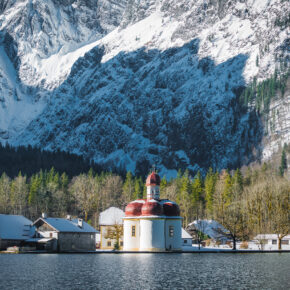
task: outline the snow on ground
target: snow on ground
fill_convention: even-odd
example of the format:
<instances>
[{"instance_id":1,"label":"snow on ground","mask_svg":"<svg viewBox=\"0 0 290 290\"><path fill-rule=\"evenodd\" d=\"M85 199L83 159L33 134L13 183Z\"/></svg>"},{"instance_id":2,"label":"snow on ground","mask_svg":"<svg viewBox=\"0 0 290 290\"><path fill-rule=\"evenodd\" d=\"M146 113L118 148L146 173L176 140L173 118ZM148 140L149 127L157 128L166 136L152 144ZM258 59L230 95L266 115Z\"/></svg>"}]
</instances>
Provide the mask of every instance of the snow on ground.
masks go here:
<instances>
[{"instance_id":1,"label":"snow on ground","mask_svg":"<svg viewBox=\"0 0 290 290\"><path fill-rule=\"evenodd\" d=\"M205 246L207 247L200 246L200 250L198 244L194 244L191 246L184 246L182 247L182 251L187 252L194 252L199 251L203 252L210 251L217 251L215 252L224 251L232 251L232 246L230 245L215 245ZM242 243L238 242L236 246L237 250L244 251L257 251L261 250L270 251L274 251L278 250L278 246L269 244L265 245L262 248L261 246L258 242L254 241L250 241L249 243L248 241L248 248L241 248ZM290 249L290 245L282 245L282 250L289 251Z\"/></svg>"}]
</instances>

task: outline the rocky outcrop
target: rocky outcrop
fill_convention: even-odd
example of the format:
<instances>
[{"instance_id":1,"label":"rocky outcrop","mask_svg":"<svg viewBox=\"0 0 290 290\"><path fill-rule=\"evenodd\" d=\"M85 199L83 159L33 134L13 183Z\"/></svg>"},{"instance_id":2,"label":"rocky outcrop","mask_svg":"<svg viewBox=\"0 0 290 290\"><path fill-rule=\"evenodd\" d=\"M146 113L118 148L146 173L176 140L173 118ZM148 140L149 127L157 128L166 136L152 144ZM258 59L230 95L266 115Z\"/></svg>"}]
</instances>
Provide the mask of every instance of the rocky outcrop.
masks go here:
<instances>
[{"instance_id":1,"label":"rocky outcrop","mask_svg":"<svg viewBox=\"0 0 290 290\"><path fill-rule=\"evenodd\" d=\"M31 144L52 150L60 149L84 155L110 167L118 167L143 173L153 163L159 165L161 173L176 174L176 168L187 168L194 171L212 166L216 168L237 167L255 158L263 158L275 140L287 140L287 130L280 118L288 119L285 100L278 100L273 106L280 116L275 119L277 131L266 130L261 119L254 111L248 112L240 107L239 98L242 90L255 78L259 81L268 78L280 64L289 61L287 30L287 1L280 0L262 1L257 0L233 1L200 0L194 1L161 0L155 1L74 0L62 1L18 0L1 5L0 25L3 35L9 35L15 44L5 51L15 75L15 82L9 81L12 93L8 96L3 80L0 84L5 97L0 100L0 116L9 112L9 122L2 118L0 124L0 140L7 140L13 144ZM6 69L2 69L2 80L10 79ZM269 132L268 144L261 142L265 132ZM20 105L29 113L18 114ZM16 101L14 91L20 97ZM273 109L269 118L273 118Z\"/></svg>"}]
</instances>

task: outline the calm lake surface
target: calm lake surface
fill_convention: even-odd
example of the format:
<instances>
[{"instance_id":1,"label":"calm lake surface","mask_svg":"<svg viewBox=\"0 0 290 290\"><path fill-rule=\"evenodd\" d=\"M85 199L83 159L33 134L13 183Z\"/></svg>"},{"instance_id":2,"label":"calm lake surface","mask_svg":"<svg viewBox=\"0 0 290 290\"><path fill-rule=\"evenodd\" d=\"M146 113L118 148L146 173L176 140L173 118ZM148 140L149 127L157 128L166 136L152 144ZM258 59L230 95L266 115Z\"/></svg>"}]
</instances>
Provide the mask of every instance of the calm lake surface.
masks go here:
<instances>
[{"instance_id":1,"label":"calm lake surface","mask_svg":"<svg viewBox=\"0 0 290 290\"><path fill-rule=\"evenodd\" d=\"M4 254L0 255L0 289L284 289L290 289L290 253L273 253L271 254L70 254L46 254L36 255L30 254L14 255Z\"/></svg>"}]
</instances>

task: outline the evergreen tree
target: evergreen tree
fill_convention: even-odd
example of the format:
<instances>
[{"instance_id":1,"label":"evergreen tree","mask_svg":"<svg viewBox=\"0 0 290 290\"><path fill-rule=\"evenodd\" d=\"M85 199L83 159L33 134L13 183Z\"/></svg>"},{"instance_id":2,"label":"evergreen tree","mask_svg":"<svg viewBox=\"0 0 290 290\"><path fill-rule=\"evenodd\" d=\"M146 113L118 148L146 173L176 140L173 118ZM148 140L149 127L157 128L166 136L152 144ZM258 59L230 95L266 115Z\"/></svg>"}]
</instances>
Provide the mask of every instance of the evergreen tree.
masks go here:
<instances>
[{"instance_id":1,"label":"evergreen tree","mask_svg":"<svg viewBox=\"0 0 290 290\"><path fill-rule=\"evenodd\" d=\"M30 185L29 196L28 200L28 204L31 206L35 205L37 202L37 196L38 190L40 186L40 181L37 175L33 175L31 178Z\"/></svg>"},{"instance_id":2,"label":"evergreen tree","mask_svg":"<svg viewBox=\"0 0 290 290\"><path fill-rule=\"evenodd\" d=\"M240 195L243 190L243 177L240 170L238 169L237 169L234 174L234 175L232 179L232 184L234 191L238 193L238 195L239 193Z\"/></svg>"},{"instance_id":3,"label":"evergreen tree","mask_svg":"<svg viewBox=\"0 0 290 290\"><path fill-rule=\"evenodd\" d=\"M95 175L94 174L93 168L90 168L89 172L88 173L88 177L91 178Z\"/></svg>"},{"instance_id":4,"label":"evergreen tree","mask_svg":"<svg viewBox=\"0 0 290 290\"><path fill-rule=\"evenodd\" d=\"M134 180L131 172L129 170L126 175L126 178L123 186L122 193L123 191L123 196L125 200L126 204L127 203L133 200L135 188Z\"/></svg>"},{"instance_id":5,"label":"evergreen tree","mask_svg":"<svg viewBox=\"0 0 290 290\"><path fill-rule=\"evenodd\" d=\"M279 169L279 172L280 176L283 176L285 171L287 168L287 160L285 146L284 147L282 151L281 160L281 161Z\"/></svg>"},{"instance_id":6,"label":"evergreen tree","mask_svg":"<svg viewBox=\"0 0 290 290\"><path fill-rule=\"evenodd\" d=\"M206 210L209 217L212 217L213 215L213 203L215 188L216 183L217 179L217 174L214 173L212 169L213 168L210 168L207 174L205 179L205 183L204 188L205 192Z\"/></svg>"},{"instance_id":7,"label":"evergreen tree","mask_svg":"<svg viewBox=\"0 0 290 290\"><path fill-rule=\"evenodd\" d=\"M200 201L202 201L203 195L202 197L203 191L203 187L202 178L199 170L198 172L194 180L193 179L192 188L192 198L193 204L197 204Z\"/></svg>"},{"instance_id":8,"label":"evergreen tree","mask_svg":"<svg viewBox=\"0 0 290 290\"><path fill-rule=\"evenodd\" d=\"M3 214L9 213L10 209L10 204L11 200L10 199L10 188L11 186L9 177L8 177L4 172L0 178L0 212L5 213Z\"/></svg>"},{"instance_id":9,"label":"evergreen tree","mask_svg":"<svg viewBox=\"0 0 290 290\"><path fill-rule=\"evenodd\" d=\"M190 210L192 207L191 184L190 185L189 173L187 169L184 174L180 179L180 189L177 195L177 201L180 207L181 212L184 217L184 222L183 220L184 225L187 225L190 217Z\"/></svg>"},{"instance_id":10,"label":"evergreen tree","mask_svg":"<svg viewBox=\"0 0 290 290\"><path fill-rule=\"evenodd\" d=\"M165 196L167 184L167 180L165 176L161 179L160 186L160 196Z\"/></svg>"},{"instance_id":11,"label":"evergreen tree","mask_svg":"<svg viewBox=\"0 0 290 290\"><path fill-rule=\"evenodd\" d=\"M141 177L137 178L138 177L135 177L134 182L134 199L142 199L143 197L143 182Z\"/></svg>"},{"instance_id":12,"label":"evergreen tree","mask_svg":"<svg viewBox=\"0 0 290 290\"><path fill-rule=\"evenodd\" d=\"M252 180L252 175L253 175L251 167L248 167L246 171L246 173L244 179L244 183L247 187L248 186L251 184Z\"/></svg>"},{"instance_id":13,"label":"evergreen tree","mask_svg":"<svg viewBox=\"0 0 290 290\"><path fill-rule=\"evenodd\" d=\"M231 175L226 171L224 178L223 176L224 184L223 192L222 196L226 207L227 206L230 205L232 199L233 193L233 184Z\"/></svg>"}]
</instances>

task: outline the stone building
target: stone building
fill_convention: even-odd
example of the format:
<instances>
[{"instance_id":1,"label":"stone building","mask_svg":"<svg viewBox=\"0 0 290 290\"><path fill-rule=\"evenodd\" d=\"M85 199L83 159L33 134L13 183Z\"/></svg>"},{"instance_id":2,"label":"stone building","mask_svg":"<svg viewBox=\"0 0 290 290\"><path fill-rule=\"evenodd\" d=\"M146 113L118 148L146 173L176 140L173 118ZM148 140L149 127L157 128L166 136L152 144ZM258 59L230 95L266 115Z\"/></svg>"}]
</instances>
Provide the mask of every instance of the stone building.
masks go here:
<instances>
[{"instance_id":1,"label":"stone building","mask_svg":"<svg viewBox=\"0 0 290 290\"><path fill-rule=\"evenodd\" d=\"M81 219L73 219L68 215L67 219L61 218L47 218L44 214L42 217L35 221L33 225L36 226L37 236L40 240L44 238L49 239L55 239L55 245L52 250L59 252L82 252L95 251L96 247L96 237L97 231L92 227Z\"/></svg>"}]
</instances>

